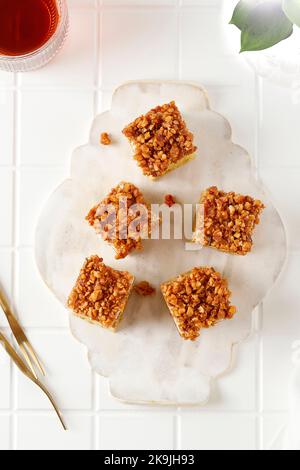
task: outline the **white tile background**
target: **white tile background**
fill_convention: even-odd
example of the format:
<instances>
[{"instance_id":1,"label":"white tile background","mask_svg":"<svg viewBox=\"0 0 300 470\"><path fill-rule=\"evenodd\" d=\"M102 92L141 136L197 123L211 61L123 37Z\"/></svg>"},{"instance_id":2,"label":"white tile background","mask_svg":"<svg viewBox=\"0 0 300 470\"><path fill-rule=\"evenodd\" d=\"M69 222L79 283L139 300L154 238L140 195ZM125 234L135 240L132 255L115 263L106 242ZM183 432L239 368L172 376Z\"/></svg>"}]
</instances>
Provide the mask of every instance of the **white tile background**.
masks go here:
<instances>
[{"instance_id":1,"label":"white tile background","mask_svg":"<svg viewBox=\"0 0 300 470\"><path fill-rule=\"evenodd\" d=\"M70 429L68 433L62 432L47 402L36 389L12 367L4 353L0 349L0 449L173 449L263 449L269 446L284 422L287 408L286 383L288 377L292 342L299 337L300 219L299 104L295 104L289 91L255 78L242 59L229 50L221 25L222 4L231 0L84 0L69 0L71 23L70 35L65 47L56 59L45 68L33 73L15 75L0 73L0 280L13 300L21 320L47 367L47 382L64 412ZM68 162L73 149L87 140L89 127L95 113L108 108L113 87L126 79L160 78L196 80L206 86L211 97L212 107L229 118L233 128L234 140L247 148L256 160L260 175L268 185L287 225L290 251L289 260L277 286L259 309L256 334L240 347L231 373L219 379L214 387L211 402L203 409L170 409L124 405L110 397L105 379L96 377L90 372L84 348L69 335L67 314L39 279L33 256L34 230L36 219L43 203L51 191L68 173ZM5 320L0 314L0 324L7 333Z\"/></svg>"}]
</instances>

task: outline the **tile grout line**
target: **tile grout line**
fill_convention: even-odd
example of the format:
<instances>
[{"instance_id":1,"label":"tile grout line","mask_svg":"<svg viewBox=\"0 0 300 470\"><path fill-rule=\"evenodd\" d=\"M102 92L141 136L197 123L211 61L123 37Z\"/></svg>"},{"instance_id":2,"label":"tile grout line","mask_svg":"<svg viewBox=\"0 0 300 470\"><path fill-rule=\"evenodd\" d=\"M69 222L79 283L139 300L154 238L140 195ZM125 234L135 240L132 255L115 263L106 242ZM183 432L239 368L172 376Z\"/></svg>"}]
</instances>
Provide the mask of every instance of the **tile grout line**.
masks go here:
<instances>
[{"instance_id":1,"label":"tile grout line","mask_svg":"<svg viewBox=\"0 0 300 470\"><path fill-rule=\"evenodd\" d=\"M256 333L257 337L256 352L256 409L258 413L256 425L256 444L258 450L263 450L263 419L262 415L263 411L263 341L262 333L263 317L263 302L258 306L258 310L256 318ZM256 175L258 179L260 176L260 154L259 150L260 134L262 119L262 79L255 74L255 85L256 107L255 145L255 153Z\"/></svg>"},{"instance_id":2,"label":"tile grout line","mask_svg":"<svg viewBox=\"0 0 300 470\"><path fill-rule=\"evenodd\" d=\"M182 0L176 0L175 8L177 20L177 53L176 57L177 61L177 79L179 80L181 76L181 14ZM181 448L181 408L177 406L176 408L176 412L173 419L173 450L177 450Z\"/></svg>"},{"instance_id":3,"label":"tile grout line","mask_svg":"<svg viewBox=\"0 0 300 470\"><path fill-rule=\"evenodd\" d=\"M259 393L260 385L259 362L259 353L260 355L259 340L260 333L259 328L259 320L260 310L258 306L253 316L253 323L255 335L255 402L255 446L256 450L260 450L260 440L259 411ZM259 152L258 148L259 136L259 100L258 79L256 73L254 76L254 94L255 98L254 131L254 156L255 174L258 178L258 156Z\"/></svg>"},{"instance_id":4,"label":"tile grout line","mask_svg":"<svg viewBox=\"0 0 300 470\"><path fill-rule=\"evenodd\" d=\"M14 417L12 411L15 407L13 390L14 390L15 375L13 362L10 359L10 409L9 407L10 415L10 426L9 445L9 449L13 451L14 433ZM15 194L16 176L15 171L13 171L12 178L12 202L11 209L13 212L11 230L11 242L12 246L14 245L15 223L14 213L15 205ZM14 251L12 251L10 255L11 263L11 271L10 275L11 281L11 302L13 302L13 297L14 273L13 269L14 257ZM15 90L13 93L13 132L15 133L16 109L16 95L17 91ZM13 133L13 138L12 163L14 164L16 157L15 139L15 135ZM8 336L11 332L8 326L7 331ZM14 81L17 79L14 75Z\"/></svg>"},{"instance_id":5,"label":"tile grout line","mask_svg":"<svg viewBox=\"0 0 300 470\"><path fill-rule=\"evenodd\" d=\"M145 416L153 414L158 415L168 415L172 412L168 408L164 409L160 409L153 405L152 407L139 410L138 408L129 409L109 408L96 410L94 414L93 409L82 409L60 408L62 413L71 414L81 416L103 416L114 416L119 414L121 416ZM271 415L287 415L288 409L268 410L261 413L260 412L247 409L236 410L232 409L222 410L216 408L211 410L211 408L206 410L196 406L184 411L183 412L185 416L190 416L197 412L200 415L212 414L217 414L221 416L233 415L236 416L253 416L258 418L262 415L266 416ZM15 412L16 416L39 415L46 415L53 416L53 410L49 408L18 408ZM0 409L0 416L12 415L12 411L8 409Z\"/></svg>"},{"instance_id":6,"label":"tile grout line","mask_svg":"<svg viewBox=\"0 0 300 470\"><path fill-rule=\"evenodd\" d=\"M177 12L177 34L178 38L177 43L177 79L181 81L182 71L182 9L183 5L182 4L182 0L177 0L177 4L176 8Z\"/></svg>"},{"instance_id":7,"label":"tile grout line","mask_svg":"<svg viewBox=\"0 0 300 470\"><path fill-rule=\"evenodd\" d=\"M0 92L12 92L18 89L27 92L65 92L63 93L72 92L80 92L85 93L95 91L96 87L95 85L74 86L70 85L62 84L51 85L47 84L39 85L20 84L19 86L9 85L0 85ZM206 86L213 90L219 90L234 89L239 88L239 85L230 83L223 85L219 85L208 82ZM100 87L100 91L105 92L111 93L115 86L113 85L111 86L106 86ZM100 14L102 17L102 13L100 9ZM10 166L9 164L5 166Z\"/></svg>"},{"instance_id":8,"label":"tile grout line","mask_svg":"<svg viewBox=\"0 0 300 470\"><path fill-rule=\"evenodd\" d=\"M98 111L99 105L99 92L100 70L100 56L101 52L100 33L101 23L102 19L102 15L100 9L102 2L97 0L96 24L95 25L95 60L94 83L94 119L96 116ZM92 430L91 434L92 438L91 448L94 450L97 450L99 440L98 431L97 401L98 397L97 396L98 392L96 372L92 370L91 384L92 388L91 392L92 394L92 408L93 412L92 425Z\"/></svg>"},{"instance_id":9,"label":"tile grout line","mask_svg":"<svg viewBox=\"0 0 300 470\"><path fill-rule=\"evenodd\" d=\"M255 316L255 323L254 321L256 338L255 339L255 406L256 415L255 422L255 444L256 450L260 450L260 420L259 415L260 399L259 395L260 385L260 370L259 366L260 358L260 346L259 348L260 340L260 305L257 309ZM255 105L256 107L255 119L254 136L254 150L255 172L257 178L258 176L258 166L259 152L258 148L259 136L259 122L260 117L259 93L258 77L255 73L254 80Z\"/></svg>"},{"instance_id":10,"label":"tile grout line","mask_svg":"<svg viewBox=\"0 0 300 470\"><path fill-rule=\"evenodd\" d=\"M17 369L11 362L11 413L10 446L10 450L16 450L17 442L17 419L16 415L17 405ZM18 164L18 145L19 115L19 108L20 104L18 87L19 83L19 74L14 74L14 84L17 86L14 92L13 113L13 164L16 168ZM13 171L13 192L12 196L13 200L12 235L12 245L15 249L17 245L17 224L18 192L18 176L16 171ZM11 274L12 278L12 301L15 308L17 293L16 284L17 262L16 252L12 251L12 270Z\"/></svg>"},{"instance_id":11,"label":"tile grout line","mask_svg":"<svg viewBox=\"0 0 300 470\"><path fill-rule=\"evenodd\" d=\"M30 244L17 244L16 246L8 245L0 245L0 251L8 251L12 253L14 252L18 252L21 250L32 250L34 249L34 245ZM300 247L297 247L289 246L289 253L294 254L300 254Z\"/></svg>"},{"instance_id":12,"label":"tile grout line","mask_svg":"<svg viewBox=\"0 0 300 470\"><path fill-rule=\"evenodd\" d=\"M66 326L56 327L33 327L24 325L24 329L28 332L36 334L37 333L42 335L49 334L57 335L61 334L65 335L65 334L70 332L70 328ZM6 326L1 327L1 329L8 335L11 331L10 327Z\"/></svg>"},{"instance_id":13,"label":"tile grout line","mask_svg":"<svg viewBox=\"0 0 300 470\"><path fill-rule=\"evenodd\" d=\"M263 396L263 317L264 313L263 302L259 307L259 315L261 324L260 329L259 341L258 345L259 349L259 353L258 357L259 363L258 362L259 369L258 374L259 372L259 380L258 385L259 383L258 397L259 423L258 422L259 430L259 450L263 450L264 445L263 432L264 425L263 424L263 414L264 408L263 401L264 403Z\"/></svg>"},{"instance_id":14,"label":"tile grout line","mask_svg":"<svg viewBox=\"0 0 300 470\"><path fill-rule=\"evenodd\" d=\"M259 403L259 440L260 450L263 450L264 443L263 434L263 414L262 416L264 406L263 401L263 330L264 310L264 306L263 301L259 307L259 318L260 322L259 341L259 354L258 358L259 362L258 364L259 368L259 389L258 393ZM263 79L259 77L258 82L258 104L259 108L258 120L257 151L259 148L259 142L263 116L263 105L262 101L263 97ZM259 153L258 156L258 177L260 177L260 164Z\"/></svg>"},{"instance_id":15,"label":"tile grout line","mask_svg":"<svg viewBox=\"0 0 300 470\"><path fill-rule=\"evenodd\" d=\"M96 117L98 111L99 97L99 93L100 71L100 56L101 52L100 37L100 32L101 22L102 16L100 8L101 2L100 4L100 0L98 4L97 2L97 7L95 23L95 39L94 37L95 45L95 58L94 83L93 89L94 91L94 117Z\"/></svg>"},{"instance_id":16,"label":"tile grout line","mask_svg":"<svg viewBox=\"0 0 300 470\"><path fill-rule=\"evenodd\" d=\"M94 421L93 424L94 429L93 432L93 449L96 450L100 450L99 447L100 438L99 431L99 424L100 412L98 409L99 386L99 382L98 379L97 374L93 369L93 402L94 400L93 407L93 416Z\"/></svg>"},{"instance_id":17,"label":"tile grout line","mask_svg":"<svg viewBox=\"0 0 300 470\"><path fill-rule=\"evenodd\" d=\"M104 11L112 11L116 10L127 11L137 10L139 11L143 10L145 11L150 10L154 10L158 11L163 10L172 10L176 5L178 0L175 0L174 4L169 4L165 3L155 5L151 4L143 4L145 5L139 4L111 4L113 5L106 4L102 4L101 7ZM206 4L198 4L200 5L194 4L189 5L187 4L181 4L183 9L199 11L204 9L211 10L217 10L219 5L213 4L208 3ZM89 7L92 8L94 7Z\"/></svg>"},{"instance_id":18,"label":"tile grout line","mask_svg":"<svg viewBox=\"0 0 300 470\"><path fill-rule=\"evenodd\" d=\"M19 173L23 170L32 170L36 169L41 170L63 170L65 169L65 165L55 164L33 164L13 165L1 165L0 163L0 169L9 169L12 171L16 171L14 172ZM21 90L17 90L15 91L19 91Z\"/></svg>"}]
</instances>

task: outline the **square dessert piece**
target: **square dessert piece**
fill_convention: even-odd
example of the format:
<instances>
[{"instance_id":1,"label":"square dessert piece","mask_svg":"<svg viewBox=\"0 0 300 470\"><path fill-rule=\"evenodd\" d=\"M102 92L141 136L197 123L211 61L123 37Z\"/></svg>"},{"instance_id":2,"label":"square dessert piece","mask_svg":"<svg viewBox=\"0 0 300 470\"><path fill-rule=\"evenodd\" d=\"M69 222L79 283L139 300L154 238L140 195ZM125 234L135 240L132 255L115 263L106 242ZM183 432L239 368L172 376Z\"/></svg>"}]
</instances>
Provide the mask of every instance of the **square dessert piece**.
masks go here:
<instances>
[{"instance_id":1,"label":"square dessert piece","mask_svg":"<svg viewBox=\"0 0 300 470\"><path fill-rule=\"evenodd\" d=\"M174 101L169 103L159 106L151 110L146 114L139 117L133 122L123 129L123 133L128 139L132 145L135 152L134 156L145 175L153 179L159 178L168 172L182 165L192 159L197 148L193 143L193 134L188 130L184 121Z\"/></svg>"},{"instance_id":2,"label":"square dessert piece","mask_svg":"<svg viewBox=\"0 0 300 470\"><path fill-rule=\"evenodd\" d=\"M210 246L222 251L235 254L244 255L251 251L253 243L252 236L255 227L260 221L259 217L265 206L260 200L253 199L252 197L231 192L227 193L215 187L210 187L202 193L200 202L203 206L204 211L200 226L197 227L192 240L197 243L202 243L206 246Z\"/></svg>"},{"instance_id":3,"label":"square dessert piece","mask_svg":"<svg viewBox=\"0 0 300 470\"><path fill-rule=\"evenodd\" d=\"M68 306L73 312L77 316L108 329L115 330L120 322L122 318L129 296L133 286L134 278L129 272L115 270L104 264L102 259L95 255L86 260L81 270L78 278L68 300Z\"/></svg>"},{"instance_id":4,"label":"square dessert piece","mask_svg":"<svg viewBox=\"0 0 300 470\"><path fill-rule=\"evenodd\" d=\"M180 334L185 340L194 340L199 336L201 328L208 328L225 319L231 319L236 312L236 307L230 305L230 300L231 293L228 288L227 280L223 278L220 274L210 267L195 267L189 272L180 275L176 278L162 284L161 289L162 293Z\"/></svg>"},{"instance_id":5,"label":"square dessert piece","mask_svg":"<svg viewBox=\"0 0 300 470\"><path fill-rule=\"evenodd\" d=\"M148 238L151 234L151 225L153 217L150 204L146 201L142 193L135 185L126 182L122 182L112 189L108 196L96 206L92 208L86 218L91 226L95 228L96 232L100 234L102 238L113 246L116 252L116 259L125 258L131 251L142 249L142 238Z\"/></svg>"}]
</instances>

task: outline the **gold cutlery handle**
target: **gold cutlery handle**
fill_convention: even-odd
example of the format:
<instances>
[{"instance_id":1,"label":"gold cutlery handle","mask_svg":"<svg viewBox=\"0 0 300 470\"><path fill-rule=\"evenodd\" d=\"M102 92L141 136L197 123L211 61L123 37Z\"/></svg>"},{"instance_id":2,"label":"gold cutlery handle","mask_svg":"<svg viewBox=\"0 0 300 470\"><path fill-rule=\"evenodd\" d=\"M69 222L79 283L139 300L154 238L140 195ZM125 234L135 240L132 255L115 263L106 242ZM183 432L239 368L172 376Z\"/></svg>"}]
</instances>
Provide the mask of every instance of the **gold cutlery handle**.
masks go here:
<instances>
[{"instance_id":1,"label":"gold cutlery handle","mask_svg":"<svg viewBox=\"0 0 300 470\"><path fill-rule=\"evenodd\" d=\"M61 413L58 408L52 396L48 390L46 388L38 379L34 379L34 381L39 388L43 391L48 398L54 409L60 421L62 426L65 431L67 430L67 428Z\"/></svg>"},{"instance_id":2,"label":"gold cutlery handle","mask_svg":"<svg viewBox=\"0 0 300 470\"><path fill-rule=\"evenodd\" d=\"M30 369L21 358L12 346L4 335L0 331L0 342L12 360L23 374L39 387L46 395L51 403L65 431L67 429L61 414L52 396L46 388L34 375Z\"/></svg>"},{"instance_id":3,"label":"gold cutlery handle","mask_svg":"<svg viewBox=\"0 0 300 470\"><path fill-rule=\"evenodd\" d=\"M34 367L34 363L42 375L46 375L45 374L43 367L39 359L20 324L10 308L8 301L0 285L0 304L10 326L13 334L19 346L24 358L32 372L35 377L37 378Z\"/></svg>"}]
</instances>

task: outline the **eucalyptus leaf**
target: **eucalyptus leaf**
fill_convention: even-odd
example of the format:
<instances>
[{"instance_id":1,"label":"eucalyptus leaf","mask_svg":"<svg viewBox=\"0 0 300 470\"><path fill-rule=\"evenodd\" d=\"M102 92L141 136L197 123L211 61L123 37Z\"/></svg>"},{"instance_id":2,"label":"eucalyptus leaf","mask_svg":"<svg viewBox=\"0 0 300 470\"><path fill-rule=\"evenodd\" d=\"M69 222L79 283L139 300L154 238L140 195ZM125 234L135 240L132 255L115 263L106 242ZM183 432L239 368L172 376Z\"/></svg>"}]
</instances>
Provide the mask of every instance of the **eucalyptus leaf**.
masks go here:
<instances>
[{"instance_id":1,"label":"eucalyptus leaf","mask_svg":"<svg viewBox=\"0 0 300 470\"><path fill-rule=\"evenodd\" d=\"M259 3L249 14L241 35L241 52L248 51L256 51L266 49L271 47L290 36L293 31L293 24L287 17L283 11L281 3L277 0L270 0Z\"/></svg>"},{"instance_id":2,"label":"eucalyptus leaf","mask_svg":"<svg viewBox=\"0 0 300 470\"><path fill-rule=\"evenodd\" d=\"M234 25L242 31L246 28L249 15L254 8L260 3L265 0L240 0L236 6L234 10L233 15L229 24L233 24Z\"/></svg>"},{"instance_id":3,"label":"eucalyptus leaf","mask_svg":"<svg viewBox=\"0 0 300 470\"><path fill-rule=\"evenodd\" d=\"M284 12L290 21L300 27L300 0L283 0L282 7Z\"/></svg>"}]
</instances>

